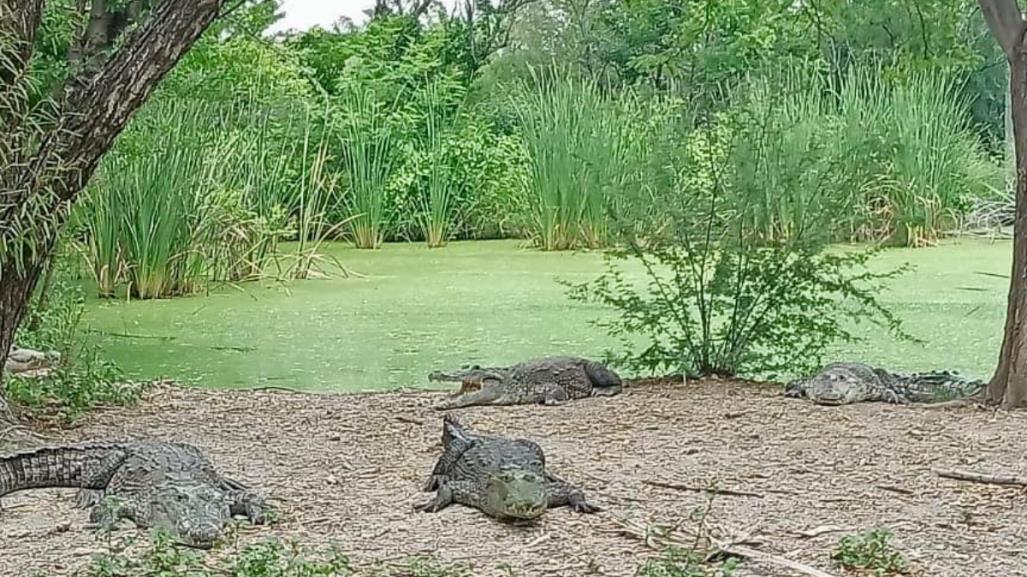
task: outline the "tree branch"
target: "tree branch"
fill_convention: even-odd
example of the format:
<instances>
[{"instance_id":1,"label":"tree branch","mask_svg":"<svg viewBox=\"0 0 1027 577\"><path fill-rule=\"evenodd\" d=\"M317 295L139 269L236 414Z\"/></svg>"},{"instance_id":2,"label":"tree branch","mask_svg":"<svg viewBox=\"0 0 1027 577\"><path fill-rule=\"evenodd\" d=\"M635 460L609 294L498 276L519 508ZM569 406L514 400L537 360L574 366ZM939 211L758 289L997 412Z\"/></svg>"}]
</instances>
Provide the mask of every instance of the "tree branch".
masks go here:
<instances>
[{"instance_id":1,"label":"tree branch","mask_svg":"<svg viewBox=\"0 0 1027 577\"><path fill-rule=\"evenodd\" d=\"M982 12L989 27L1007 56L1011 60L1017 58L1022 44L1025 31L1025 25L1022 13L1015 0L979 0Z\"/></svg>"},{"instance_id":2,"label":"tree branch","mask_svg":"<svg viewBox=\"0 0 1027 577\"><path fill-rule=\"evenodd\" d=\"M63 96L57 96L59 120L43 134L28 166L19 169L16 181L4 183L3 193L10 200L0 207L0 230L5 237L14 238L28 230L36 230L34 245L24 246L38 258L47 251L46 237L53 236L71 203L92 175L100 159L126 125L132 115L150 95L157 85L212 22L220 6L220 0L164 0L152 13L147 23L133 31L122 47L94 74L84 69L69 82Z\"/></svg>"}]
</instances>

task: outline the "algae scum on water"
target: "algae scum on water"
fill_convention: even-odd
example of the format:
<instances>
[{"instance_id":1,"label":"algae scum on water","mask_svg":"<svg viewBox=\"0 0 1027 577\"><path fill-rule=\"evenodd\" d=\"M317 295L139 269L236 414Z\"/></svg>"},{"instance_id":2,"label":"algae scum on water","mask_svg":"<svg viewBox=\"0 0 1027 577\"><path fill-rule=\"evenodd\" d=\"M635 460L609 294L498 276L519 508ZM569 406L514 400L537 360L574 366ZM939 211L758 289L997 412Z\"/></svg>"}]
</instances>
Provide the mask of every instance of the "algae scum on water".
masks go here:
<instances>
[{"instance_id":1,"label":"algae scum on water","mask_svg":"<svg viewBox=\"0 0 1027 577\"><path fill-rule=\"evenodd\" d=\"M282 284L267 282L225 287L210 294L167 300L131 301L90 301L84 323L89 335L130 377L138 379L167 378L210 388L281 387L312 391L353 391L429 385L426 376L433 370L470 363L515 363L530 357L557 354L599 356L615 342L588 322L608 311L571 302L558 281L583 282L596 277L603 269L602 256L597 252L548 253L524 248L520 241L469 241L430 251L420 244L389 244L379 251L362 251L335 244L324 250L360 276L340 276ZM1001 337L1010 253L1009 242L961 241L931 248L888 250L874 259L874 266L885 270L908 262L916 268L895 280L882 300L905 322L906 330L925 343L895 343L884 331L872 326L856 327L868 342L836 347L830 354L910 371L942 366L985 378L993 367Z\"/></svg>"}]
</instances>

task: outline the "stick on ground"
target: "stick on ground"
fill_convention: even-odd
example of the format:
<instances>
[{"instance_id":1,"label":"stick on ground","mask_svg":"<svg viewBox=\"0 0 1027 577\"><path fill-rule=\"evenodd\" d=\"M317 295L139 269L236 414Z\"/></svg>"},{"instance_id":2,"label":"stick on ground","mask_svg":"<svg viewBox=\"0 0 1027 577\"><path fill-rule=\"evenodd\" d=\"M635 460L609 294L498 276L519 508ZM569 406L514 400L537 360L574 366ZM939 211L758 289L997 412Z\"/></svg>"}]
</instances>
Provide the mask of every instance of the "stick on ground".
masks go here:
<instances>
[{"instance_id":1,"label":"stick on ground","mask_svg":"<svg viewBox=\"0 0 1027 577\"><path fill-rule=\"evenodd\" d=\"M1027 486L1027 477L992 475L981 473L967 471L934 469L934 472L941 477L974 482L988 484L1022 486Z\"/></svg>"},{"instance_id":2,"label":"stick on ground","mask_svg":"<svg viewBox=\"0 0 1027 577\"><path fill-rule=\"evenodd\" d=\"M708 492L721 495L732 496L763 498L763 495L756 493L726 489L720 489L712 487L701 487L648 480L643 480L642 483L650 486L680 491L701 492Z\"/></svg>"}]
</instances>

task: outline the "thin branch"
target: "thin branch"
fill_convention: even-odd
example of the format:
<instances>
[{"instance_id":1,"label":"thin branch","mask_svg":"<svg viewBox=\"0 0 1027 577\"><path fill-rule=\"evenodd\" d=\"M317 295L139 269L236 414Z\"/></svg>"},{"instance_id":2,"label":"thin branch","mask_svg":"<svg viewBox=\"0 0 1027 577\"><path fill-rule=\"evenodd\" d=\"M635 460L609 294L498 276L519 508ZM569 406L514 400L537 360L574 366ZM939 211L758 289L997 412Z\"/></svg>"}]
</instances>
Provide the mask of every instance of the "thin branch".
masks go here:
<instances>
[{"instance_id":1,"label":"thin branch","mask_svg":"<svg viewBox=\"0 0 1027 577\"><path fill-rule=\"evenodd\" d=\"M747 497L763 498L763 494L710 487L701 487L647 480L642 480L644 485L680 491L697 492L707 492L720 495Z\"/></svg>"},{"instance_id":2,"label":"thin branch","mask_svg":"<svg viewBox=\"0 0 1027 577\"><path fill-rule=\"evenodd\" d=\"M935 469L933 471L940 477L986 484L1021 486L1027 486L1027 477L993 475L968 471Z\"/></svg>"}]
</instances>

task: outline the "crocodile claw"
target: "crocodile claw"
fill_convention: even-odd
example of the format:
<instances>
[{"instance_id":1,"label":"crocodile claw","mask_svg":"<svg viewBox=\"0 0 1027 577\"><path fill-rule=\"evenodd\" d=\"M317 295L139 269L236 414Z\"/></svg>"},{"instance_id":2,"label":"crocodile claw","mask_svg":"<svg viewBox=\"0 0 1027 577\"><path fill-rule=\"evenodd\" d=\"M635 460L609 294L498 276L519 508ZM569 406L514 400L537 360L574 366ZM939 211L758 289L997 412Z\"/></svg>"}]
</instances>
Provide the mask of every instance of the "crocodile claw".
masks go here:
<instances>
[{"instance_id":1,"label":"crocodile claw","mask_svg":"<svg viewBox=\"0 0 1027 577\"><path fill-rule=\"evenodd\" d=\"M415 510L422 512L430 512L432 513L437 512L446 506L437 498L414 506Z\"/></svg>"},{"instance_id":2,"label":"crocodile claw","mask_svg":"<svg viewBox=\"0 0 1027 577\"><path fill-rule=\"evenodd\" d=\"M584 514L593 514L604 511L601 507L589 503L582 497L572 497L568 504L569 508L573 511Z\"/></svg>"}]
</instances>

